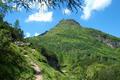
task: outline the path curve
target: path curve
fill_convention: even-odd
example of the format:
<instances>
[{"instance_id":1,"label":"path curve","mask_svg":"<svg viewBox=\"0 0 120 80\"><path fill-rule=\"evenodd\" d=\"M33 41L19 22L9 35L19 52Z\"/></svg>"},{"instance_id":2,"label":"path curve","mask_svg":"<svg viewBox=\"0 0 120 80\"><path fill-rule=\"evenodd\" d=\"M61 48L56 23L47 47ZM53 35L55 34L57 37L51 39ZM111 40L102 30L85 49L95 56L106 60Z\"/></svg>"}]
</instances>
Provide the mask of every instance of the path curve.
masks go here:
<instances>
[{"instance_id":1,"label":"path curve","mask_svg":"<svg viewBox=\"0 0 120 80\"><path fill-rule=\"evenodd\" d=\"M38 65L34 63L32 63L32 66L35 71L35 80L43 80L42 77L41 71Z\"/></svg>"}]
</instances>

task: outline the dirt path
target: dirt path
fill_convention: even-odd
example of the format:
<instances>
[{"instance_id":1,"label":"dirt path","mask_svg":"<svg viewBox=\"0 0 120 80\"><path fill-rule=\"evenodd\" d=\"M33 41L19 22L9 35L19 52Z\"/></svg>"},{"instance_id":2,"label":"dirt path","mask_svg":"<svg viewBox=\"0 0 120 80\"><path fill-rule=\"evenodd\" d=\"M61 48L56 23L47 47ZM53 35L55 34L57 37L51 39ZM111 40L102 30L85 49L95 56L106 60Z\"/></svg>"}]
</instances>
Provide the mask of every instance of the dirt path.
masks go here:
<instances>
[{"instance_id":1,"label":"dirt path","mask_svg":"<svg viewBox=\"0 0 120 80\"><path fill-rule=\"evenodd\" d=\"M32 67L35 71L35 75L33 76L35 76L35 80L43 80L41 71L38 65L34 62L33 61L28 55L23 55L26 57L30 60Z\"/></svg>"},{"instance_id":2,"label":"dirt path","mask_svg":"<svg viewBox=\"0 0 120 80\"><path fill-rule=\"evenodd\" d=\"M35 71L35 80L42 80L42 76L41 71L38 65L34 63L32 63L32 66Z\"/></svg>"}]
</instances>

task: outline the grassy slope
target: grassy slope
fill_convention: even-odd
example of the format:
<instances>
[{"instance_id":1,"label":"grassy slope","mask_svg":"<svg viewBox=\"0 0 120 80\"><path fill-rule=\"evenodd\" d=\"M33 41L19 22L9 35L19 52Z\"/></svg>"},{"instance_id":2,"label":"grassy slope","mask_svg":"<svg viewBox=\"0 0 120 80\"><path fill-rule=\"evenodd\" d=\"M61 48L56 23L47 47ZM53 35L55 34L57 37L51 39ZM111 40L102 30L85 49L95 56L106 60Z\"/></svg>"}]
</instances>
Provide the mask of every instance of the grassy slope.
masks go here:
<instances>
[{"instance_id":1,"label":"grassy slope","mask_svg":"<svg viewBox=\"0 0 120 80\"><path fill-rule=\"evenodd\" d=\"M62 75L57 71L53 69L55 68L52 68L49 64L45 63L47 62L45 57L41 55L41 53L36 50L31 48L27 46L24 46L20 47L12 43L11 43L9 47L9 48L6 49L6 53L5 51L3 55L1 51L0 54L0 80L35 80L35 72L32 66L34 66L30 63L34 63L38 65L41 70L42 68L42 76L43 76L45 80L57 80L54 78L56 75L56 73Z\"/></svg>"},{"instance_id":2,"label":"grassy slope","mask_svg":"<svg viewBox=\"0 0 120 80\"><path fill-rule=\"evenodd\" d=\"M96 38L98 35L105 36L111 40L112 41L119 41L120 39L104 33L96 30L80 27L80 25L76 22L72 20L63 20L46 34L44 36L40 36L34 37L27 39L32 43L31 47L26 46L20 47L12 43L10 44L9 48L7 48L5 52L0 51L0 80L35 80L35 72L33 69L31 62L35 63L36 64L40 67L42 74L44 80L120 80L120 48L112 48L101 42Z\"/></svg>"},{"instance_id":3,"label":"grassy slope","mask_svg":"<svg viewBox=\"0 0 120 80\"><path fill-rule=\"evenodd\" d=\"M5 52L0 52L0 80L35 80L35 72L32 66L33 66L32 63L37 64L40 68L44 69L42 70L43 72L45 68L48 72L49 65L44 64L46 65L44 65L43 61L46 61L44 57L44 56L41 55L40 52L36 51L36 50L29 47L28 46L24 46L20 47L12 43L11 43L9 47L7 48Z\"/></svg>"},{"instance_id":4,"label":"grassy slope","mask_svg":"<svg viewBox=\"0 0 120 80\"><path fill-rule=\"evenodd\" d=\"M2 53L4 52L1 52L0 59L0 79L3 80L23 80L31 78L32 80L33 74L33 69L31 68L29 63L27 63L27 59L26 61L24 54L24 50L21 48L11 43L10 47L7 49L6 48L6 53L5 51L3 55Z\"/></svg>"},{"instance_id":5,"label":"grassy slope","mask_svg":"<svg viewBox=\"0 0 120 80\"><path fill-rule=\"evenodd\" d=\"M52 67L47 64L43 62L44 66L43 69L45 80L86 80L84 79L91 80L114 80L119 80L120 72L119 68L120 62L120 49L118 48L112 48L103 43L96 39L96 36L100 35L105 36L113 41L118 40L120 40L120 39L104 33L96 30L80 27L80 26L77 22L70 20L63 20L46 34L43 36L34 37L29 39L29 41L33 43L33 47L38 49L39 50L43 47L47 51L40 53L44 55L46 53L47 55L54 56L58 59L58 63L60 66L60 71L55 70L53 65Z\"/></svg>"}]
</instances>

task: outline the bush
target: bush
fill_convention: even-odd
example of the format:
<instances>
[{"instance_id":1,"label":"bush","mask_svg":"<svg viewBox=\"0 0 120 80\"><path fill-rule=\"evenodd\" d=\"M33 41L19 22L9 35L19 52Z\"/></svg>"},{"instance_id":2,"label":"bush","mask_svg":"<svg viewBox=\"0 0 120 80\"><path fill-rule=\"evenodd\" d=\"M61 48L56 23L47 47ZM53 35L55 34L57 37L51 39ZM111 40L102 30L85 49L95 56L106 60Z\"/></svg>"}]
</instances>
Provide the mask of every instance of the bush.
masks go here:
<instances>
[{"instance_id":1,"label":"bush","mask_svg":"<svg viewBox=\"0 0 120 80\"><path fill-rule=\"evenodd\" d=\"M8 48L9 44L10 44L11 38L9 34L9 31L4 29L1 29L0 32L0 50L4 50Z\"/></svg>"},{"instance_id":2,"label":"bush","mask_svg":"<svg viewBox=\"0 0 120 80\"><path fill-rule=\"evenodd\" d=\"M113 65L111 66L110 66L106 68L105 68L100 71L95 75L93 80L120 80L120 65Z\"/></svg>"}]
</instances>

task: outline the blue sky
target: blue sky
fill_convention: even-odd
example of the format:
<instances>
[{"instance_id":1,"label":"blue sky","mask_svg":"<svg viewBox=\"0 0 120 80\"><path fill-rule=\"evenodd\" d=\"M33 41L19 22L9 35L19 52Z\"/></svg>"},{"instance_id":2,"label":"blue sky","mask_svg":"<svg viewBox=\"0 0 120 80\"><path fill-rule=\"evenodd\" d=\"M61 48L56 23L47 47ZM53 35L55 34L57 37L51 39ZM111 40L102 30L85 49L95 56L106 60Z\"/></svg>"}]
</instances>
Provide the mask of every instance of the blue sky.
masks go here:
<instances>
[{"instance_id":1,"label":"blue sky","mask_svg":"<svg viewBox=\"0 0 120 80\"><path fill-rule=\"evenodd\" d=\"M52 28L58 23L59 23L60 20L65 19L73 19L79 22L82 26L87 27L94 28L110 34L116 36L120 37L120 4L119 6L120 0L85 0L85 2L86 6L82 9L84 9L83 11L79 11L77 14L74 12L70 12L68 9L64 7L60 9L50 10L48 9L46 5L44 5L41 9L40 5L42 4L36 4L31 6L33 10L29 12L27 12L23 9L18 10L20 11L15 11L6 15L5 20L13 24L16 20L17 18L20 22L20 25L22 29L23 29L26 36L27 37L37 35L51 29Z\"/></svg>"}]
</instances>

